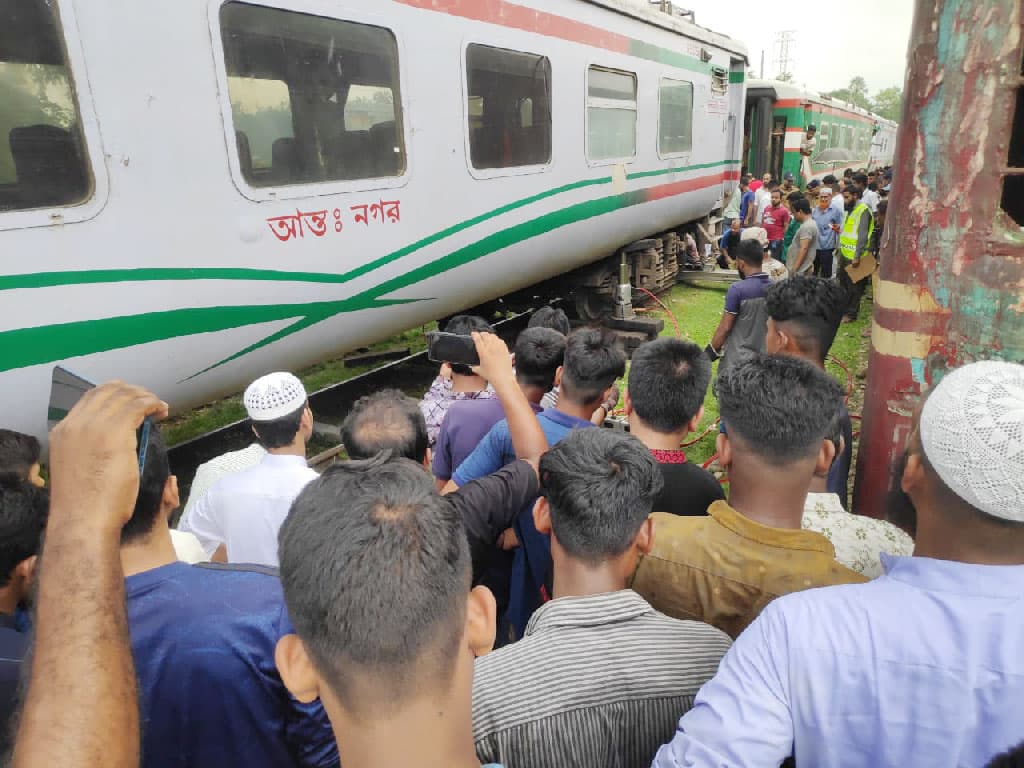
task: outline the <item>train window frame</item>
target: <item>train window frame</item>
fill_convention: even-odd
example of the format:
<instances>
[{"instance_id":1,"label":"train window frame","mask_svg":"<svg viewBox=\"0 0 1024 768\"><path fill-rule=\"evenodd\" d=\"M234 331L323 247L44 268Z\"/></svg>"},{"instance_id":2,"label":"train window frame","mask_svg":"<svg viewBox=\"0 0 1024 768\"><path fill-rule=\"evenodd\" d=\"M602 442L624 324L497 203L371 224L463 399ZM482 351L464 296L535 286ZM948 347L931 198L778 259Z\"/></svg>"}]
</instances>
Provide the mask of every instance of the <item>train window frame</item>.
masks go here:
<instances>
[{"instance_id":1,"label":"train window frame","mask_svg":"<svg viewBox=\"0 0 1024 768\"><path fill-rule=\"evenodd\" d=\"M660 159L670 159L687 158L692 154L693 148L695 121L695 84L691 81L676 77L664 76L659 77L658 86L658 107L657 134L657 154ZM671 151L664 151L662 144L664 137L662 129L663 108L664 104L663 100L664 86L666 82L676 85L689 85L690 107L689 114L690 120L689 145L685 150Z\"/></svg>"},{"instance_id":2,"label":"train window frame","mask_svg":"<svg viewBox=\"0 0 1024 768\"><path fill-rule=\"evenodd\" d=\"M475 37L462 40L460 69L463 106L461 118L465 159L467 170L473 179L483 180L539 174L549 172L553 166L556 147L555 121L556 99L556 89L555 66L549 53L531 50L531 46L520 46L513 42L501 44ZM469 126L474 98L469 91L469 51L472 46L479 46L495 50L543 58L548 62L549 82L549 124L550 138L549 155L546 162L534 164L484 168L478 168L474 165L473 156L472 138Z\"/></svg>"},{"instance_id":3,"label":"train window frame","mask_svg":"<svg viewBox=\"0 0 1024 768\"><path fill-rule=\"evenodd\" d=\"M584 72L584 151L587 164L591 167L601 167L631 164L637 160L639 148L639 92L640 84L638 72L622 69L597 62L589 61ZM591 109L601 109L631 111L633 115L633 151L631 155L602 158L596 158L592 155L591 142ZM612 100L590 96L590 75L594 70L632 77L634 98L631 102L624 100ZM634 106L630 109L618 105L630 103Z\"/></svg>"},{"instance_id":4,"label":"train window frame","mask_svg":"<svg viewBox=\"0 0 1024 768\"><path fill-rule=\"evenodd\" d=\"M63 48L72 100L75 110L84 153L83 166L87 176L87 193L81 200L68 204L6 210L0 211L0 231L26 229L80 223L93 219L103 210L109 200L109 182L106 164L96 160L104 157L98 118L95 112L92 91L86 72L85 58L80 38L77 34L78 26L73 0L52 0L57 16L57 31Z\"/></svg>"},{"instance_id":5,"label":"train window frame","mask_svg":"<svg viewBox=\"0 0 1024 768\"><path fill-rule=\"evenodd\" d=\"M243 197L255 202L298 199L381 190L406 188L413 172L414 156L410 140L407 62L409 58L402 31L393 18L373 11L352 13L343 8L334 8L316 0L210 0L208 7L208 21L225 145L232 182ZM236 135L220 16L223 6L238 3L261 8L319 17L330 20L379 28L390 34L395 46L397 61L395 68L399 93L394 105L401 115L399 135L404 149L404 166L400 175L351 179L325 179L292 184L257 186L251 185L242 170Z\"/></svg>"}]
</instances>

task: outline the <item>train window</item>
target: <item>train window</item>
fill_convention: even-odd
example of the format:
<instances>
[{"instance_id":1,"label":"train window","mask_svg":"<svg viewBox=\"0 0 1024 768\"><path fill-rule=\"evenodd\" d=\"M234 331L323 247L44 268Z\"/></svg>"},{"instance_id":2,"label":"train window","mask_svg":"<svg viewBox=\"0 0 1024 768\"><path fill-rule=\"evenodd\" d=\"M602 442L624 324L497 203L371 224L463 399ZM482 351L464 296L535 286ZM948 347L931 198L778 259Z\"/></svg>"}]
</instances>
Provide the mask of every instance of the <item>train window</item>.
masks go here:
<instances>
[{"instance_id":1,"label":"train window","mask_svg":"<svg viewBox=\"0 0 1024 768\"><path fill-rule=\"evenodd\" d=\"M728 90L729 78L727 69L717 67L712 67L711 74L711 91L714 93L725 94Z\"/></svg>"},{"instance_id":2,"label":"train window","mask_svg":"<svg viewBox=\"0 0 1024 768\"><path fill-rule=\"evenodd\" d=\"M685 81L662 78L660 84L659 152L663 156L686 153L692 149L693 110L693 84Z\"/></svg>"},{"instance_id":3,"label":"train window","mask_svg":"<svg viewBox=\"0 0 1024 768\"><path fill-rule=\"evenodd\" d=\"M829 142L829 146L834 147L839 147L839 143L841 137L839 124L832 124L830 127Z\"/></svg>"},{"instance_id":4,"label":"train window","mask_svg":"<svg viewBox=\"0 0 1024 768\"><path fill-rule=\"evenodd\" d=\"M823 152L829 145L829 128L826 123L822 122L818 127L816 147L816 154Z\"/></svg>"},{"instance_id":5,"label":"train window","mask_svg":"<svg viewBox=\"0 0 1024 768\"><path fill-rule=\"evenodd\" d=\"M1006 171L1003 180L1003 192L1000 207L1024 230L1024 88L1017 88L1015 109L1010 128L1008 159Z\"/></svg>"},{"instance_id":6,"label":"train window","mask_svg":"<svg viewBox=\"0 0 1024 768\"><path fill-rule=\"evenodd\" d=\"M591 66L588 71L587 128L587 155L590 160L600 161L632 158L636 155L637 83L635 74Z\"/></svg>"},{"instance_id":7,"label":"train window","mask_svg":"<svg viewBox=\"0 0 1024 768\"><path fill-rule=\"evenodd\" d=\"M227 2L219 10L232 113L242 175L251 186L263 187L400 176L406 168L399 84L397 43L391 31L380 27L238 2Z\"/></svg>"},{"instance_id":8,"label":"train window","mask_svg":"<svg viewBox=\"0 0 1024 768\"><path fill-rule=\"evenodd\" d=\"M72 205L82 202L90 195L92 186L78 110L55 3L50 0L0 0L0 17L5 21L0 27L0 137L0 212Z\"/></svg>"},{"instance_id":9,"label":"train window","mask_svg":"<svg viewBox=\"0 0 1024 768\"><path fill-rule=\"evenodd\" d=\"M467 46L468 124L471 162L479 170L547 164L551 159L552 134L551 115L551 66L548 57L476 44Z\"/></svg>"},{"instance_id":10,"label":"train window","mask_svg":"<svg viewBox=\"0 0 1024 768\"><path fill-rule=\"evenodd\" d=\"M281 137L294 141L290 96L287 83L278 79L228 76L229 95L233 114L241 166L250 175L258 174L268 175L272 172L274 143Z\"/></svg>"}]
</instances>

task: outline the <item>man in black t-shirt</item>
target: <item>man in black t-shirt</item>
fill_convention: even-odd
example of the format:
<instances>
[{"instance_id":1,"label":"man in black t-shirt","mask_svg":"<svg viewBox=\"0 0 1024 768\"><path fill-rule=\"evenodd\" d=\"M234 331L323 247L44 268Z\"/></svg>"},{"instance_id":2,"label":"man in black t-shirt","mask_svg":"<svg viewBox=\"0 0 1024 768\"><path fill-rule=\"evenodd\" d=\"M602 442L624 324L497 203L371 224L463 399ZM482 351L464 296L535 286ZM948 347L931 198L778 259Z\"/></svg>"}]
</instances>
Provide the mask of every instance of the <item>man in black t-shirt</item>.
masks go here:
<instances>
[{"instance_id":1,"label":"man in black t-shirt","mask_svg":"<svg viewBox=\"0 0 1024 768\"><path fill-rule=\"evenodd\" d=\"M689 463L680 443L688 434L696 430L704 414L703 402L711 379L711 364L703 351L695 344L672 338L660 338L640 346L634 353L629 374L625 407L629 418L630 432L644 443L652 453L663 473L664 487L654 504L653 510L688 516L705 515L709 506L714 502L725 498L719 482L709 472L697 465Z\"/></svg>"}]
</instances>

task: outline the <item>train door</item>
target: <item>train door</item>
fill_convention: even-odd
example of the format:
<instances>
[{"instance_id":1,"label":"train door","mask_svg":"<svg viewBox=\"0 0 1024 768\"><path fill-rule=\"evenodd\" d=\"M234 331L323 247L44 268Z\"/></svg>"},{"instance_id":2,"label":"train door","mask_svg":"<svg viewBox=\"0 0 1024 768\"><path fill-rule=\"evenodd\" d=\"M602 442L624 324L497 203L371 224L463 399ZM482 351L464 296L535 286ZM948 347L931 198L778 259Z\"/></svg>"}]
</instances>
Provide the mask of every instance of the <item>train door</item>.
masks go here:
<instances>
[{"instance_id":1,"label":"train door","mask_svg":"<svg viewBox=\"0 0 1024 768\"><path fill-rule=\"evenodd\" d=\"M733 59L730 64L728 105L729 103L726 157L730 160L739 160L744 164L746 160L746 139L744 127L740 123L744 116L745 66L745 61L741 59ZM726 180L723 186L723 193L728 193L736 188L736 182L732 180ZM744 142L742 148L739 143L741 130L744 132Z\"/></svg>"},{"instance_id":2,"label":"train door","mask_svg":"<svg viewBox=\"0 0 1024 768\"><path fill-rule=\"evenodd\" d=\"M771 141L767 171L771 173L774 179L778 180L782 179L787 121L787 117L775 115L772 120Z\"/></svg>"},{"instance_id":3,"label":"train door","mask_svg":"<svg viewBox=\"0 0 1024 768\"><path fill-rule=\"evenodd\" d=\"M771 161L771 152L774 112L776 93L773 88L750 88L747 93L744 135L745 157L745 171L757 177L768 171L775 173Z\"/></svg>"}]
</instances>

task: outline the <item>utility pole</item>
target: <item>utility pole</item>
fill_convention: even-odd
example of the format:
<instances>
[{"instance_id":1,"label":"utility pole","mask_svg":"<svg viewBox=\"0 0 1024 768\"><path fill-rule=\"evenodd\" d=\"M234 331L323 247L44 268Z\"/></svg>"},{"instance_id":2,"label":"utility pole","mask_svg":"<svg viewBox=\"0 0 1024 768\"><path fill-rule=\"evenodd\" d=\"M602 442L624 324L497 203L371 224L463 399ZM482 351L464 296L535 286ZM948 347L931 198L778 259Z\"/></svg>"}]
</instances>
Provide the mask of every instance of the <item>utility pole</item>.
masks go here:
<instances>
[{"instance_id":1,"label":"utility pole","mask_svg":"<svg viewBox=\"0 0 1024 768\"><path fill-rule=\"evenodd\" d=\"M793 30L787 30L776 33L775 50L776 57L774 61L777 66L777 77L780 79L791 79L793 74L790 68L792 61L790 55L790 45L795 42L797 36L797 32Z\"/></svg>"}]
</instances>

